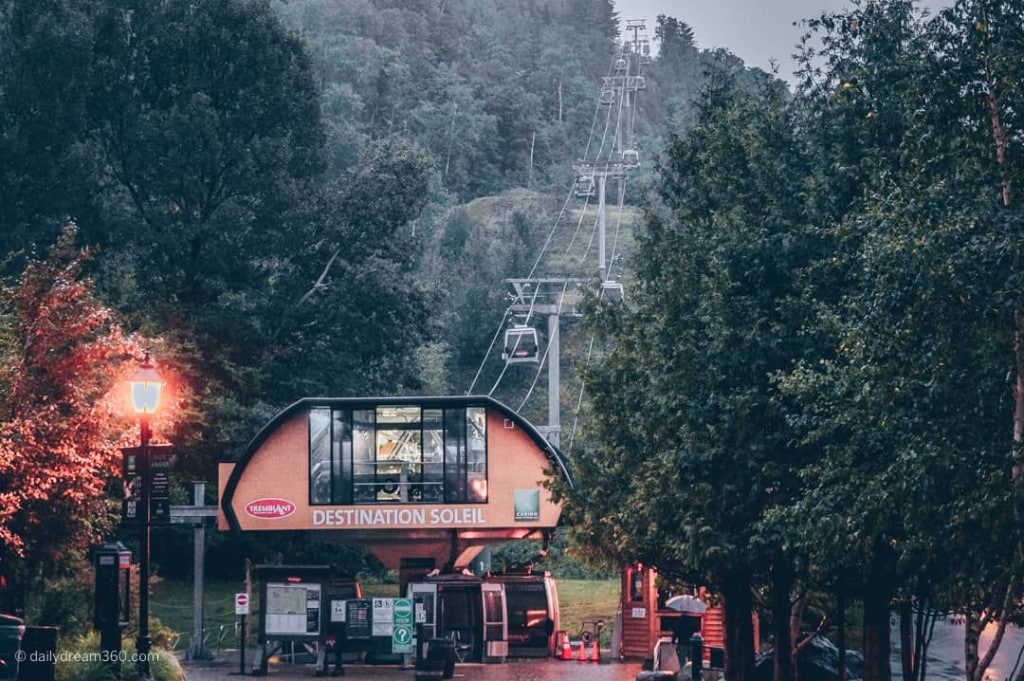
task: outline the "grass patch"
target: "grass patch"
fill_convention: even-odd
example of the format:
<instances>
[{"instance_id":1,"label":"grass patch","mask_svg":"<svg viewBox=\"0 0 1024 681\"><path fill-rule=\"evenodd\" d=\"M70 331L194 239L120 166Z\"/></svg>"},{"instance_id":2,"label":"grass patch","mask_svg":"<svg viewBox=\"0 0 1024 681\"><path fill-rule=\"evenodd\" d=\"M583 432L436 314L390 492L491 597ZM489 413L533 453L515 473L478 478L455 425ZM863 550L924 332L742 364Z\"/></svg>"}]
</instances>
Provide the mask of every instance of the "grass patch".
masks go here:
<instances>
[{"instance_id":1,"label":"grass patch","mask_svg":"<svg viewBox=\"0 0 1024 681\"><path fill-rule=\"evenodd\" d=\"M576 639L583 623L604 620L605 626L601 638L602 645L609 645L615 616L619 608L620 584L618 579L604 580L575 580L557 579L557 586L561 617L561 628L569 632L571 638Z\"/></svg>"},{"instance_id":2,"label":"grass patch","mask_svg":"<svg viewBox=\"0 0 1024 681\"><path fill-rule=\"evenodd\" d=\"M187 649L191 643L193 631L193 585L191 581L183 581L160 579L151 584L150 614L179 635L172 648L178 650ZM240 582L206 581L204 585L204 626L207 632L206 645L210 648L218 648L218 642L227 647L235 646L235 624L238 618L234 613L234 595L245 590Z\"/></svg>"}]
</instances>

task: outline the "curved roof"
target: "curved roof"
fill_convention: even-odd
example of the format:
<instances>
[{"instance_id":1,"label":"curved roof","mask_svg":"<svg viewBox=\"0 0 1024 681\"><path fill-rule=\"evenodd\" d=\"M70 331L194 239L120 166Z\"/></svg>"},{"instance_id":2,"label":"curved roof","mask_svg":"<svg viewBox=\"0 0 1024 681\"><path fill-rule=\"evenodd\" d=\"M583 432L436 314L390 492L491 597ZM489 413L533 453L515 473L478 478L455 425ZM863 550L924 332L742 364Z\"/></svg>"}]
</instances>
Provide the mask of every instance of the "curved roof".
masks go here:
<instances>
[{"instance_id":1,"label":"curved roof","mask_svg":"<svg viewBox=\"0 0 1024 681\"><path fill-rule=\"evenodd\" d=\"M565 458L561 451L540 434L536 427L506 405L489 396L407 396L330 398L324 397L303 398L290 405L268 422L248 444L245 451L237 461L227 481L221 502L221 506L230 526L237 529L239 525L232 503L236 488L247 466L264 441L286 421L295 415L316 407L331 407L353 409L367 409L383 405L415 405L423 407L446 408L484 407L497 412L511 421L531 438L544 453L555 471L560 474L570 488L574 486Z\"/></svg>"}]
</instances>

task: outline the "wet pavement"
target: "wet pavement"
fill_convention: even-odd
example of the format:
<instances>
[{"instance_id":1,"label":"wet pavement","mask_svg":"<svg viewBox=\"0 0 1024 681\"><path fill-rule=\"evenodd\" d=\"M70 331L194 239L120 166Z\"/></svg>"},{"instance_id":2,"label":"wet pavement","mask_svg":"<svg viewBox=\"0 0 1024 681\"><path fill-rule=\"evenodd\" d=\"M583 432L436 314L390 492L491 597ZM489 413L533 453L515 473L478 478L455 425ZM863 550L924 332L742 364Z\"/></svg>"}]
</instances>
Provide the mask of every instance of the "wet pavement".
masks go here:
<instances>
[{"instance_id":1,"label":"wet pavement","mask_svg":"<svg viewBox=\"0 0 1024 681\"><path fill-rule=\"evenodd\" d=\"M546 659L548 660L511 660L501 664L460 663L455 666L454 681L474 681L478 679L488 681L633 681L641 669L640 662L607 662L597 663ZM346 664L344 676L322 678L338 678L350 681L414 681L415 669L403 669L395 665L368 665ZM238 658L213 664L185 664L184 668L189 681L240 681ZM271 665L266 677L252 677L280 681L312 680L317 678L313 665L279 663Z\"/></svg>"}]
</instances>

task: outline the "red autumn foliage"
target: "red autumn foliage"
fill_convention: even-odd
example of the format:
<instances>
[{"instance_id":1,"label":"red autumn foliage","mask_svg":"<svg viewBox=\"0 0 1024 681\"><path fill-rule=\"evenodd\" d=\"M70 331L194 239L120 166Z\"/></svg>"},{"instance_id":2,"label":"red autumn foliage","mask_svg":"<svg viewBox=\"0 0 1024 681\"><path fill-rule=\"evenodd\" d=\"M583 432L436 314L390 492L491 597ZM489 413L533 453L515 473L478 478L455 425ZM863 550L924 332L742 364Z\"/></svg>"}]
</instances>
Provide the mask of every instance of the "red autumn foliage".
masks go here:
<instances>
[{"instance_id":1,"label":"red autumn foliage","mask_svg":"<svg viewBox=\"0 0 1024 681\"><path fill-rule=\"evenodd\" d=\"M116 520L115 509L105 492L109 481L119 468L119 448L132 433L133 418L126 412L119 387L130 376L141 353L139 340L123 333L110 312L94 295L92 281L82 275L88 253L74 249L74 227L70 226L45 260L29 262L17 283L0 288L0 574L12 574L12 563L51 568L70 552L87 547Z\"/></svg>"}]
</instances>

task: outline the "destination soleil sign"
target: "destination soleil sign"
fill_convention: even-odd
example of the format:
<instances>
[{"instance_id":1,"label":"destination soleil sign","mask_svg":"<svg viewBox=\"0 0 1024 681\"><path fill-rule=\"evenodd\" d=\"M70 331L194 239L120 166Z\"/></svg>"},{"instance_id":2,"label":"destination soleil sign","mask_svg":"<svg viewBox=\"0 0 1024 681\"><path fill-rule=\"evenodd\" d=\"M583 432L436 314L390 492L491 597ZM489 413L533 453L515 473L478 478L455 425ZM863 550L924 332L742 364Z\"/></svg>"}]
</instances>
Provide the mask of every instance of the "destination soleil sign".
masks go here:
<instances>
[{"instance_id":1,"label":"destination soleil sign","mask_svg":"<svg viewBox=\"0 0 1024 681\"><path fill-rule=\"evenodd\" d=\"M308 509L311 526L318 527L443 527L482 526L487 524L482 507L439 507L435 508L374 508ZM278 520L301 514L295 503L279 498L263 498L247 503L245 510L250 517L267 520Z\"/></svg>"}]
</instances>

